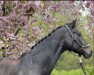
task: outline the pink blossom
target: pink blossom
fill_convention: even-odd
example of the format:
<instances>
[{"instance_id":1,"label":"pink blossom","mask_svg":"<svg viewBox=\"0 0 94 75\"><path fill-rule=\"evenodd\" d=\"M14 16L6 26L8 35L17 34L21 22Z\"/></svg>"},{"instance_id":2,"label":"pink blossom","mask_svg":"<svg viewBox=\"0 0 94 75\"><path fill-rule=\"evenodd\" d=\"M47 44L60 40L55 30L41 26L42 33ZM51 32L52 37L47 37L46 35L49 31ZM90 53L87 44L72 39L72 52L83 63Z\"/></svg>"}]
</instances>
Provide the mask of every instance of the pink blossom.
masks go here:
<instances>
[{"instance_id":1,"label":"pink blossom","mask_svg":"<svg viewBox=\"0 0 94 75\"><path fill-rule=\"evenodd\" d=\"M48 16L44 18L44 21L48 23L51 23L55 21L56 20L52 19L50 15L46 15Z\"/></svg>"},{"instance_id":2,"label":"pink blossom","mask_svg":"<svg viewBox=\"0 0 94 75\"><path fill-rule=\"evenodd\" d=\"M24 27L25 26L29 25L27 20L27 16L20 16L19 19L19 21L23 23Z\"/></svg>"},{"instance_id":3,"label":"pink blossom","mask_svg":"<svg viewBox=\"0 0 94 75\"><path fill-rule=\"evenodd\" d=\"M23 8L26 10L35 11L37 7L35 3L31 1L30 2L23 5Z\"/></svg>"}]
</instances>

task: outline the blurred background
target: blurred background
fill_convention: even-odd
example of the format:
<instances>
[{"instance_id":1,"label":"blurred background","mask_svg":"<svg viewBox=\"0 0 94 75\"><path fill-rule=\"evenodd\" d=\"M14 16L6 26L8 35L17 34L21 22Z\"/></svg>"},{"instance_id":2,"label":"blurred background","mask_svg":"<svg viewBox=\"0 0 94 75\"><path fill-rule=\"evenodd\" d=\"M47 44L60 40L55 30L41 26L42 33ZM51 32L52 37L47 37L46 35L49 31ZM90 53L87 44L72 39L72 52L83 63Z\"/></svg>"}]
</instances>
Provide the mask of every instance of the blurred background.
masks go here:
<instances>
[{"instance_id":1,"label":"blurred background","mask_svg":"<svg viewBox=\"0 0 94 75\"><path fill-rule=\"evenodd\" d=\"M26 1L22 0L20 1L0 1L0 57L11 57L9 58L15 59L19 58L23 53L30 50L32 46L45 36L47 36L52 30L61 25L63 25L67 23L73 21L71 20L77 19L77 25L78 29L82 34L85 39L90 45L93 50L94 51L94 1L55 1L54 0L50 1ZM83 73L79 65L79 60L78 55L72 52L71 53L67 51L61 56L52 73L52 75L83 75ZM88 75L94 75L94 68L93 70L94 64L94 53L93 54L92 58L86 59L83 58L83 64L85 65L85 69Z\"/></svg>"}]
</instances>

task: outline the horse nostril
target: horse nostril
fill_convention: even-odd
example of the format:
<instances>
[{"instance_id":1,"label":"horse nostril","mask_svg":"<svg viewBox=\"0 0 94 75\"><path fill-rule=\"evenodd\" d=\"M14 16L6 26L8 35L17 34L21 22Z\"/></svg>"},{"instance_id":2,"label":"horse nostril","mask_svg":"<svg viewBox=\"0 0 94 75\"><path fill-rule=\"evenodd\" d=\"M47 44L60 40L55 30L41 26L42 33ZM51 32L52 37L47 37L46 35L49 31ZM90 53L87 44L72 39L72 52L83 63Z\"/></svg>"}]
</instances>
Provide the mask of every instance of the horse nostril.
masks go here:
<instances>
[{"instance_id":1,"label":"horse nostril","mask_svg":"<svg viewBox=\"0 0 94 75\"><path fill-rule=\"evenodd\" d=\"M91 49L91 53L92 55L94 51L92 50Z\"/></svg>"},{"instance_id":2,"label":"horse nostril","mask_svg":"<svg viewBox=\"0 0 94 75\"><path fill-rule=\"evenodd\" d=\"M91 50L89 54L90 58L92 55L93 51Z\"/></svg>"}]
</instances>

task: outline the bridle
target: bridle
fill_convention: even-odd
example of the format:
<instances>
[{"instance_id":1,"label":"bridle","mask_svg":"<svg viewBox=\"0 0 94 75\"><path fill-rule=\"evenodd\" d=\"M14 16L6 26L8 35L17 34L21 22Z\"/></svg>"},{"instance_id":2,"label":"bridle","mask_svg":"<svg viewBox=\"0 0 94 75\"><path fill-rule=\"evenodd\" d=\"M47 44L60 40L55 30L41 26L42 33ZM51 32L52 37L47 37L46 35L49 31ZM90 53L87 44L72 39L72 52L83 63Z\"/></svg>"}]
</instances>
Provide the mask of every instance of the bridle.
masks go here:
<instances>
[{"instance_id":1,"label":"bridle","mask_svg":"<svg viewBox=\"0 0 94 75\"><path fill-rule=\"evenodd\" d=\"M68 26L69 25L65 25L65 26L70 34L73 40L80 46L80 50L84 49L85 48L89 47L88 43L87 45L81 45L81 44L75 37Z\"/></svg>"},{"instance_id":2,"label":"bridle","mask_svg":"<svg viewBox=\"0 0 94 75\"><path fill-rule=\"evenodd\" d=\"M65 26L70 34L72 38L81 48L80 47L81 50L88 47L90 46L88 45L85 46L80 44L80 43L75 37L68 26L69 25L65 25ZM84 66L81 59L80 60L79 58L81 68L82 68L84 75L86 75L86 70L85 72ZM81 58L81 56L79 57Z\"/></svg>"}]
</instances>

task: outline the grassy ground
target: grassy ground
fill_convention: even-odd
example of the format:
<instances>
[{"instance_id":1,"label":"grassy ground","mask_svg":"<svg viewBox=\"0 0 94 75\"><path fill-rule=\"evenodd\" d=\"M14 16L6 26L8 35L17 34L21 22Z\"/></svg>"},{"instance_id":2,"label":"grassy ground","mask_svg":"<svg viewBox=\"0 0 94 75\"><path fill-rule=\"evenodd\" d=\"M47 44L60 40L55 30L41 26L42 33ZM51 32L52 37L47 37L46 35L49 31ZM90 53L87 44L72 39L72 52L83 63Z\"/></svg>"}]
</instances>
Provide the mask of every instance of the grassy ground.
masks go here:
<instances>
[{"instance_id":1,"label":"grassy ground","mask_svg":"<svg viewBox=\"0 0 94 75\"><path fill-rule=\"evenodd\" d=\"M67 71L65 70L57 71L59 70L54 69L51 75L84 75L82 69L76 69ZM85 69L87 75L94 75L94 69L93 69L90 67L86 67L86 71Z\"/></svg>"},{"instance_id":2,"label":"grassy ground","mask_svg":"<svg viewBox=\"0 0 94 75\"><path fill-rule=\"evenodd\" d=\"M80 69L76 69L74 70L68 70L70 71L63 70L59 71L55 70L54 69L51 75L84 75L82 70ZM94 75L94 73L92 72L87 72L87 75Z\"/></svg>"}]
</instances>

